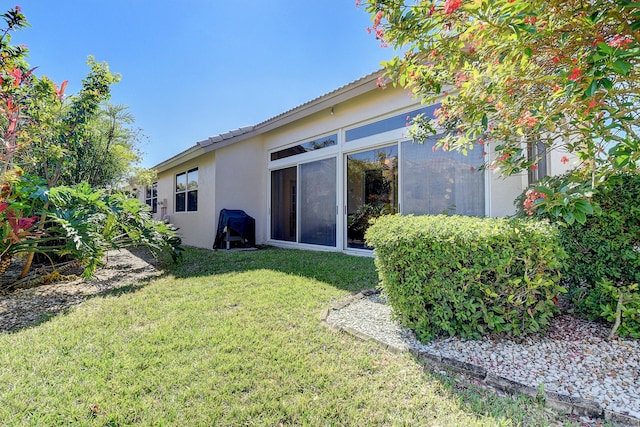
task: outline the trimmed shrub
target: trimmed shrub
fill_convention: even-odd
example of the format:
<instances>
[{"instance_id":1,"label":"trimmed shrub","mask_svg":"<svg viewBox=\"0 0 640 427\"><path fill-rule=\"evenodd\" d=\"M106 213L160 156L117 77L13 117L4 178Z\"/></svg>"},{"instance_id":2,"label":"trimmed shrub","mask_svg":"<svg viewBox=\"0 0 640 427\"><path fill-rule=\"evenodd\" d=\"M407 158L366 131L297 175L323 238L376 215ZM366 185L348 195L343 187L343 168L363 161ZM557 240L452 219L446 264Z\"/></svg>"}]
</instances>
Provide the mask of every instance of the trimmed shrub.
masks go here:
<instances>
[{"instance_id":1,"label":"trimmed shrub","mask_svg":"<svg viewBox=\"0 0 640 427\"><path fill-rule=\"evenodd\" d=\"M489 332L504 332L516 336L528 332L536 332L548 326L555 312L558 293L566 291L559 285L559 270L564 253L558 241L555 227L537 220L481 218L458 216L406 216L394 215L377 218L366 233L367 244L375 248L376 262L382 286L397 318L405 326L414 330L421 341L427 341L436 336L447 334L476 339Z\"/></svg>"}]
</instances>

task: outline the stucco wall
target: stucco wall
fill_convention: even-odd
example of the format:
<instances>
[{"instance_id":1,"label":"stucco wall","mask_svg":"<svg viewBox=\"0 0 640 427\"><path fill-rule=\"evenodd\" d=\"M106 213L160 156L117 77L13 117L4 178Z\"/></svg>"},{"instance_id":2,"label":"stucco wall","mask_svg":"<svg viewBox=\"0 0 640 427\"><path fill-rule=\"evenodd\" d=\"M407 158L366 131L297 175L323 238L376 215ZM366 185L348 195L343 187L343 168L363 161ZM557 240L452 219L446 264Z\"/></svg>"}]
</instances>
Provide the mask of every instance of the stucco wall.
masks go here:
<instances>
[{"instance_id":1,"label":"stucco wall","mask_svg":"<svg viewBox=\"0 0 640 427\"><path fill-rule=\"evenodd\" d=\"M206 153L194 159L160 173L158 177L158 201L166 199L167 204L165 212L159 205L157 216L160 220L164 212L169 217L169 221L176 226L185 244L198 247L211 248L214 240L214 228L213 223L218 220L215 211L215 196L216 192L215 177L216 166L215 161L215 153ZM198 168L198 212L175 212L175 175L196 167Z\"/></svg>"},{"instance_id":2,"label":"stucco wall","mask_svg":"<svg viewBox=\"0 0 640 427\"><path fill-rule=\"evenodd\" d=\"M218 216L221 209L239 209L256 219L256 242L263 243L266 239L267 203L267 171L266 167L267 159L261 137L256 137L215 151L216 155L216 167L215 175L216 183L215 204L216 208L215 215L215 226L217 227Z\"/></svg>"}]
</instances>

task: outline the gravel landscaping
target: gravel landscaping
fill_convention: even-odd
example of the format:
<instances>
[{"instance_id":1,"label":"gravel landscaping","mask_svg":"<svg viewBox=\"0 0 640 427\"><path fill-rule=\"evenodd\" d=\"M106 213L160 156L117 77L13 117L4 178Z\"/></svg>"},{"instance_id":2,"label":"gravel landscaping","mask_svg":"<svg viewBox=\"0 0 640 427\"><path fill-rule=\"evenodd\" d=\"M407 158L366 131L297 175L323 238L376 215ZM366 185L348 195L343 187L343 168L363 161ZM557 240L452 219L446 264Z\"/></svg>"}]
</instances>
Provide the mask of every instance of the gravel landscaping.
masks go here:
<instances>
[{"instance_id":1,"label":"gravel landscaping","mask_svg":"<svg viewBox=\"0 0 640 427\"><path fill-rule=\"evenodd\" d=\"M327 312L326 322L330 325L376 341L393 349L410 351L434 360L451 360L460 362L474 370L476 366L483 375L496 377L549 393L556 393L560 397L567 396L577 402L592 402L595 409L600 408L614 420L618 417L622 423L640 425L640 340L619 338L612 341L606 340L609 330L607 325L588 321L569 315L558 316L548 332L525 337L517 341L494 337L477 341L470 341L454 338L437 339L426 345L418 342L413 333L391 320L391 309L378 294L354 298L348 305L340 304Z\"/></svg>"}]
</instances>

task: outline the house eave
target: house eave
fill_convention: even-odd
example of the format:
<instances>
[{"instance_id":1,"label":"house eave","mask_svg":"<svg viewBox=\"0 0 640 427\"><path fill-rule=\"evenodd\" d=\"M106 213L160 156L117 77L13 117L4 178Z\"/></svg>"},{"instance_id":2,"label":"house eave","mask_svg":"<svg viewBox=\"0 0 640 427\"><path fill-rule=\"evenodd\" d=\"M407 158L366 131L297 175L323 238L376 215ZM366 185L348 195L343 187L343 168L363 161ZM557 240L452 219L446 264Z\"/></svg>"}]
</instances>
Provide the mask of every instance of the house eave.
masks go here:
<instances>
[{"instance_id":1,"label":"house eave","mask_svg":"<svg viewBox=\"0 0 640 427\"><path fill-rule=\"evenodd\" d=\"M196 158L205 153L202 147L198 145L195 145L162 162L152 167L151 169L156 170L158 173L163 172L180 165L183 163Z\"/></svg>"}]
</instances>

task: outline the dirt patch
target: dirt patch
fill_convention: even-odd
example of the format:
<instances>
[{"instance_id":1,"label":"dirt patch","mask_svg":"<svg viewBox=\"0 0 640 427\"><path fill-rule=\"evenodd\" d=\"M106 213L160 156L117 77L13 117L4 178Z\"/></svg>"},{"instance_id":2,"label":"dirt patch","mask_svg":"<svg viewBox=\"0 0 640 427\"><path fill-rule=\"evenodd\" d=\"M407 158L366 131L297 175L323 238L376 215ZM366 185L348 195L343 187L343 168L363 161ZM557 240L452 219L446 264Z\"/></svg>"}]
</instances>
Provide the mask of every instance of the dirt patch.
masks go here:
<instances>
[{"instance_id":1,"label":"dirt patch","mask_svg":"<svg viewBox=\"0 0 640 427\"><path fill-rule=\"evenodd\" d=\"M78 278L33 286L26 284L24 288L0 291L0 333L12 332L27 327L35 325L89 298L114 292L120 290L136 289L145 284L148 279L159 276L163 273L156 267L157 262L148 251L141 249L111 251L107 253L105 266L98 270L93 278L87 279ZM21 271L24 262L18 259L2 277L2 281L6 283L14 279ZM79 273L79 270L64 271L64 274Z\"/></svg>"}]
</instances>

